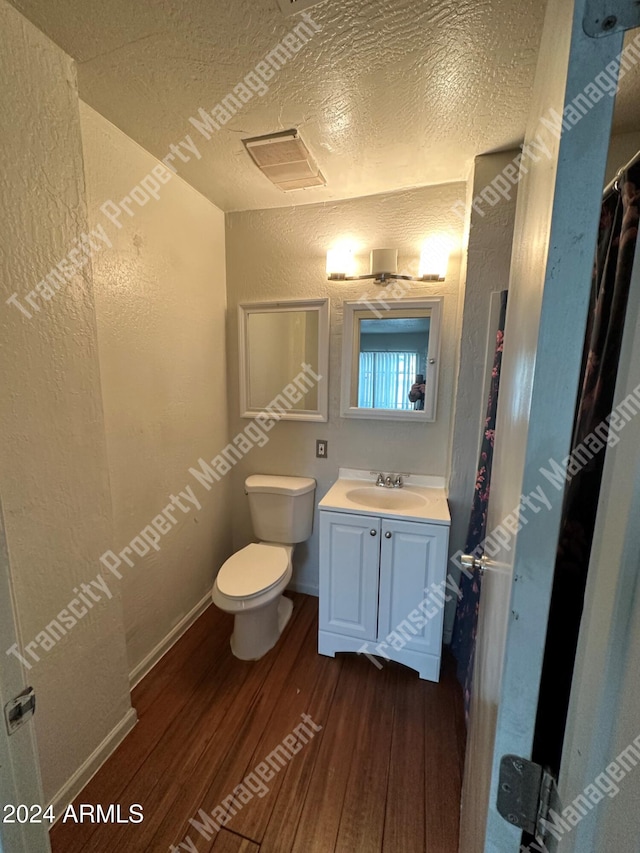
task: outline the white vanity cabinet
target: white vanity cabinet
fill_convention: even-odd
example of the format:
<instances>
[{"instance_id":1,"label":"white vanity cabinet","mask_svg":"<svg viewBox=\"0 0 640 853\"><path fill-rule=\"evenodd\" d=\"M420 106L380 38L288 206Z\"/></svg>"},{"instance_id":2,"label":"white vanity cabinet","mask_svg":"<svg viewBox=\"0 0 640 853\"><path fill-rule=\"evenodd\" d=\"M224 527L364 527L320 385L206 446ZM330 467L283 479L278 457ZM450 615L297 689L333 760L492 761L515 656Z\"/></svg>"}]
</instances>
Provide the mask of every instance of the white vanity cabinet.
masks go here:
<instances>
[{"instance_id":1,"label":"white vanity cabinet","mask_svg":"<svg viewBox=\"0 0 640 853\"><path fill-rule=\"evenodd\" d=\"M417 670L421 678L439 681L443 626L445 587L449 526L444 523L402 520L389 516L324 510L320 508L319 653L332 656L341 651L352 651L375 655L383 661L385 657Z\"/></svg>"}]
</instances>

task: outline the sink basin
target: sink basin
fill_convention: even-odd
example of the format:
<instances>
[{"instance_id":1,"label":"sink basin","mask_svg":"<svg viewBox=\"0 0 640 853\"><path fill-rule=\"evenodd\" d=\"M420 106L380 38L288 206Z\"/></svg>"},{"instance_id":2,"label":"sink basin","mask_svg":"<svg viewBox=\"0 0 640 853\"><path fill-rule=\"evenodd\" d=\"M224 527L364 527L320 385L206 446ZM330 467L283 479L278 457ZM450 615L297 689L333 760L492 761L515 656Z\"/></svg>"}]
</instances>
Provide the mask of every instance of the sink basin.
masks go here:
<instances>
[{"instance_id":1,"label":"sink basin","mask_svg":"<svg viewBox=\"0 0 640 853\"><path fill-rule=\"evenodd\" d=\"M417 509L425 506L427 500L420 495L401 489L391 489L380 487L373 486L353 488L345 492L345 497L352 502L364 507L381 510L397 509Z\"/></svg>"},{"instance_id":2,"label":"sink basin","mask_svg":"<svg viewBox=\"0 0 640 853\"><path fill-rule=\"evenodd\" d=\"M430 476L409 474L413 479L409 485L405 485L401 488L391 488L376 486L369 472L352 469L340 469L340 475L318 504L320 511L351 513L358 515L370 515L382 518L388 517L413 521L450 525L450 516L446 496L444 479Z\"/></svg>"}]
</instances>

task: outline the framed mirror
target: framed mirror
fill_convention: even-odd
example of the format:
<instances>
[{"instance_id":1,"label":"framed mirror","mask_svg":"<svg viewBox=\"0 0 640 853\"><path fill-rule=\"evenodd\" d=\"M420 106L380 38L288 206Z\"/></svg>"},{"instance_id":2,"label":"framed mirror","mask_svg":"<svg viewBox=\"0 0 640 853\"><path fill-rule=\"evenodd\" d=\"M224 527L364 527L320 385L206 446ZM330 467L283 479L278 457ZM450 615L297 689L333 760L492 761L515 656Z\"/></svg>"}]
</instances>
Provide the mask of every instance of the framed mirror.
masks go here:
<instances>
[{"instance_id":1,"label":"framed mirror","mask_svg":"<svg viewBox=\"0 0 640 853\"><path fill-rule=\"evenodd\" d=\"M251 418L270 410L276 413L279 419L287 420L327 422L328 418L328 369L329 299L316 300L249 303L239 305L240 404L242 417Z\"/></svg>"},{"instance_id":2,"label":"framed mirror","mask_svg":"<svg viewBox=\"0 0 640 853\"><path fill-rule=\"evenodd\" d=\"M435 421L436 407L442 297L425 299L402 299L391 302L383 309L363 301L344 303L344 311L341 413L345 417L422 421Z\"/></svg>"}]
</instances>

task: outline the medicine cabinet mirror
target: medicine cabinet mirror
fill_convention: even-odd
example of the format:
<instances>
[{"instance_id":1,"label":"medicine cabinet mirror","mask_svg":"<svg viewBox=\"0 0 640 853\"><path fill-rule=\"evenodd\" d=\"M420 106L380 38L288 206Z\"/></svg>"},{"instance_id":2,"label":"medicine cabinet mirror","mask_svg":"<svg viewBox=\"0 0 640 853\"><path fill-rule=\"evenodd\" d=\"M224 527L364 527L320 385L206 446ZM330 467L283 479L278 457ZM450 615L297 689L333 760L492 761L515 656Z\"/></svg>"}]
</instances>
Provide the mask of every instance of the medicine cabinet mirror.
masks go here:
<instances>
[{"instance_id":1,"label":"medicine cabinet mirror","mask_svg":"<svg viewBox=\"0 0 640 853\"><path fill-rule=\"evenodd\" d=\"M239 305L240 400L241 416L247 418L256 417L273 404L280 419L287 420L327 422L328 416L328 375L329 299L249 303Z\"/></svg>"},{"instance_id":2,"label":"medicine cabinet mirror","mask_svg":"<svg viewBox=\"0 0 640 853\"><path fill-rule=\"evenodd\" d=\"M410 299L373 303L361 301L344 303L342 383L342 416L349 417L392 420L435 421L436 407L442 297L426 299Z\"/></svg>"}]
</instances>

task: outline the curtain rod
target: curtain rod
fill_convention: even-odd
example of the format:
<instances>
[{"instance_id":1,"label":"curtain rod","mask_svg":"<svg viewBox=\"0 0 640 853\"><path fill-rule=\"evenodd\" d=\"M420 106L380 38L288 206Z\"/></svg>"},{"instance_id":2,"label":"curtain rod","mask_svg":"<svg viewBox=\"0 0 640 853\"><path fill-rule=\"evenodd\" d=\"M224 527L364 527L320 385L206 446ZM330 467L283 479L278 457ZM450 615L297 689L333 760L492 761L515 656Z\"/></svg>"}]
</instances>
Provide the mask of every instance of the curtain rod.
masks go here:
<instances>
[{"instance_id":1,"label":"curtain rod","mask_svg":"<svg viewBox=\"0 0 640 853\"><path fill-rule=\"evenodd\" d=\"M618 182L621 174L634 165L640 160L640 150L631 159L627 164L619 169L618 170L614 178L605 188L603 194L603 198L606 198L619 188Z\"/></svg>"}]
</instances>

